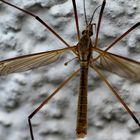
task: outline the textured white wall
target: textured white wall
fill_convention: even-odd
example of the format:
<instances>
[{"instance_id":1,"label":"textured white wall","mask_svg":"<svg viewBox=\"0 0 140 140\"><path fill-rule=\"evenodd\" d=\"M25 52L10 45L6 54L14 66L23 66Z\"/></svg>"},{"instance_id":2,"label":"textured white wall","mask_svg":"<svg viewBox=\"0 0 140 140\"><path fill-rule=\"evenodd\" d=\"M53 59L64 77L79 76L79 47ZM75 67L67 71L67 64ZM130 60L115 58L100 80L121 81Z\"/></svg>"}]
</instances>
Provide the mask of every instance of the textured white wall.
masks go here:
<instances>
[{"instance_id":1,"label":"textured white wall","mask_svg":"<svg viewBox=\"0 0 140 140\"><path fill-rule=\"evenodd\" d=\"M0 77L0 140L30 140L30 136L27 118L32 111L47 97L78 67L74 61L70 63L66 68L63 63L73 58L73 53L69 53L66 55L62 56L60 60L45 67L35 70L22 73L5 76ZM140 140L140 130L130 116L126 112L100 79L92 70L90 70L89 81L89 110L88 115L89 123L87 140ZM63 48L66 46L62 43L38 22L29 16L4 4L0 4L0 60L4 59L27 54L49 50ZM55 96L32 120L35 138L35 140L72 140L76 139L75 134L77 101L79 77L76 77ZM38 15L52 27L71 45L76 44L76 33L71 0L46 0L11 0L10 2L27 9ZM117 37L123 33L129 28L140 20L140 1L136 0L107 0L99 38L99 47L103 48L113 41ZM104 74L118 92L135 113L140 121L140 83L135 83L113 74L104 72ZM131 33L120 42L116 44L116 47L112 48L111 52L131 58L140 62L140 30L139 26L135 31ZM94 9L102 3L102 0L86 0L88 17L90 17ZM77 0L77 6L80 23L80 30L84 29L84 25L83 4L81 0ZM95 23L97 21L99 10L95 13Z\"/></svg>"}]
</instances>

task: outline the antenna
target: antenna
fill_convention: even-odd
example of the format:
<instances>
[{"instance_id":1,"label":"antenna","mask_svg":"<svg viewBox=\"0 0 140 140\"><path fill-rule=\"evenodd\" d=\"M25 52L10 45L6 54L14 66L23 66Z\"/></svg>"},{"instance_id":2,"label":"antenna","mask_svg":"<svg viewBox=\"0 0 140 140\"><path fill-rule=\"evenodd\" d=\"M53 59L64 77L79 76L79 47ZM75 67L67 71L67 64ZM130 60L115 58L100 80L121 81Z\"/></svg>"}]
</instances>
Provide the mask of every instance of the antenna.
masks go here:
<instances>
[{"instance_id":1,"label":"antenna","mask_svg":"<svg viewBox=\"0 0 140 140\"><path fill-rule=\"evenodd\" d=\"M92 23L94 15L95 15L95 13L99 7L103 6L101 5L100 5L97 7L96 8L93 12L91 19L89 23L90 25Z\"/></svg>"}]
</instances>

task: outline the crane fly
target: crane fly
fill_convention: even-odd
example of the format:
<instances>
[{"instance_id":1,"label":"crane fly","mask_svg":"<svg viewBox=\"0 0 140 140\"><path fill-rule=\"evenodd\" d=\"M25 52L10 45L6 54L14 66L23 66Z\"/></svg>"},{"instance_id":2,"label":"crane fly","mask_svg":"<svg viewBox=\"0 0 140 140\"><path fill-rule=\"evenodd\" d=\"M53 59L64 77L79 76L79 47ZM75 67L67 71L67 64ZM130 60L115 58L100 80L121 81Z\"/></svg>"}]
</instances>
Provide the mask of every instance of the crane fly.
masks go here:
<instances>
[{"instance_id":1,"label":"crane fly","mask_svg":"<svg viewBox=\"0 0 140 140\"><path fill-rule=\"evenodd\" d=\"M59 90L63 88L67 83L79 73L80 73L80 82L78 102L77 116L77 120L76 133L77 138L83 138L87 133L87 105L88 99L87 101L88 72L89 68L93 69L105 83L125 109L140 128L140 123L134 114L123 100L113 88L109 82L104 76L101 72L100 69L106 70L131 80L138 81L140 80L140 62L138 62L122 56L108 52L109 49L111 48L123 38L132 31L140 25L140 22L138 22L116 39L108 46L107 46L105 50L101 50L98 46L98 39L100 27L101 23L106 2L106 0L103 0L102 4L96 8L92 15L90 20L88 22L87 18L85 6L85 0L84 1L85 24L86 23L85 31L84 29L81 34L79 28L79 23L77 11L76 0L72 0L74 12L76 26L78 43L72 46L70 45L55 31L45 22L41 18L34 14L26 10L16 6L4 0L0 0L0 1L21 11L33 17L44 26L61 41L66 45L66 48L33 54L18 57L0 61L0 76L6 75L11 73L15 73L29 70L37 68L55 62L62 54L67 52L71 52L75 55L75 59L79 60L80 68L76 71L59 86L46 100L40 104L40 106L31 113L28 118L29 127L30 129L31 139L34 140L34 138L31 120L36 113L55 95L57 94ZM93 26L96 25L93 21L93 18L95 11L100 8L99 18L98 19L97 28L95 34L95 39L93 42L90 36L94 36L93 30ZM92 56L93 52L98 53L98 56Z\"/></svg>"}]
</instances>

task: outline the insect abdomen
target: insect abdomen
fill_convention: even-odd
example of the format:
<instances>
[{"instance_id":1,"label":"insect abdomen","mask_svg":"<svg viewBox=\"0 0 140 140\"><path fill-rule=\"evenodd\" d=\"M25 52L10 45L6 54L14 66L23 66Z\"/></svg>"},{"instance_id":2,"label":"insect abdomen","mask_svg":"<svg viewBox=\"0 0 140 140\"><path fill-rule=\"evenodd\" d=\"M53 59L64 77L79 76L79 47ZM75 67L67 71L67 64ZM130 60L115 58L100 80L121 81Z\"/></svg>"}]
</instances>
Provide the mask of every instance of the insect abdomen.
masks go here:
<instances>
[{"instance_id":1,"label":"insect abdomen","mask_svg":"<svg viewBox=\"0 0 140 140\"><path fill-rule=\"evenodd\" d=\"M81 67L80 76L80 88L79 93L78 104L77 119L77 125L76 132L77 138L83 138L87 133L87 86L88 68L86 67Z\"/></svg>"}]
</instances>

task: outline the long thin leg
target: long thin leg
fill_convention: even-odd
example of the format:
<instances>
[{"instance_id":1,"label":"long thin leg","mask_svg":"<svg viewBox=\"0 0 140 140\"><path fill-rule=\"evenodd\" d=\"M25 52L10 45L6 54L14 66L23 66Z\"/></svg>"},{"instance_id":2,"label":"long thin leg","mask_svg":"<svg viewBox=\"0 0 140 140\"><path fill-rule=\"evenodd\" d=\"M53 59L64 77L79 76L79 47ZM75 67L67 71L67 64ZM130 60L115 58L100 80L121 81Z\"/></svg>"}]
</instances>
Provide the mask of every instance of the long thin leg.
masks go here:
<instances>
[{"instance_id":1,"label":"long thin leg","mask_svg":"<svg viewBox=\"0 0 140 140\"><path fill-rule=\"evenodd\" d=\"M110 84L101 73L96 67L90 67L93 68L95 70L100 77L106 84L110 89L112 92L114 94L121 104L122 104L129 114L137 124L140 128L140 122L139 121L130 109L123 100L117 93Z\"/></svg>"},{"instance_id":2,"label":"long thin leg","mask_svg":"<svg viewBox=\"0 0 140 140\"><path fill-rule=\"evenodd\" d=\"M33 130L32 127L31 120L36 113L46 104L47 104L50 99L55 95L57 95L55 94L59 92L58 91L64 87L71 79L77 75L80 70L79 68L76 72L75 72L61 84L48 98L41 103L39 107L32 112L28 117L29 128L30 128L31 139L34 140Z\"/></svg>"},{"instance_id":3,"label":"long thin leg","mask_svg":"<svg viewBox=\"0 0 140 140\"><path fill-rule=\"evenodd\" d=\"M88 25L87 16L86 9L86 5L85 0L83 0L84 9L84 13L86 26Z\"/></svg>"},{"instance_id":4,"label":"long thin leg","mask_svg":"<svg viewBox=\"0 0 140 140\"><path fill-rule=\"evenodd\" d=\"M106 52L114 45L124 37L133 30L140 25L140 22L139 22L134 25L123 34L111 43L104 51Z\"/></svg>"},{"instance_id":5,"label":"long thin leg","mask_svg":"<svg viewBox=\"0 0 140 140\"><path fill-rule=\"evenodd\" d=\"M58 38L60 39L58 40L61 40L67 47L71 47L70 46L59 34L55 31L45 22L39 17L36 15L26 10L16 6L10 3L3 0L0 0L0 1L13 7L29 15L33 17L42 24L51 32Z\"/></svg>"},{"instance_id":6,"label":"long thin leg","mask_svg":"<svg viewBox=\"0 0 140 140\"><path fill-rule=\"evenodd\" d=\"M139 22L134 25L124 33L110 44L104 51L104 53L103 53L98 56L97 56L96 60L100 58L101 56L105 54L105 52L106 52L111 48L118 42L132 31L137 27L140 25L140 22Z\"/></svg>"},{"instance_id":7,"label":"long thin leg","mask_svg":"<svg viewBox=\"0 0 140 140\"><path fill-rule=\"evenodd\" d=\"M96 38L94 47L97 47L98 43L98 38L100 27L103 14L104 9L106 2L106 0L103 0L103 1L100 12L98 23L97 27Z\"/></svg>"},{"instance_id":8,"label":"long thin leg","mask_svg":"<svg viewBox=\"0 0 140 140\"><path fill-rule=\"evenodd\" d=\"M77 8L75 0L72 0L74 12L75 18L76 27L77 31L77 37L79 41L80 39L80 37L79 24L77 12Z\"/></svg>"}]
</instances>

